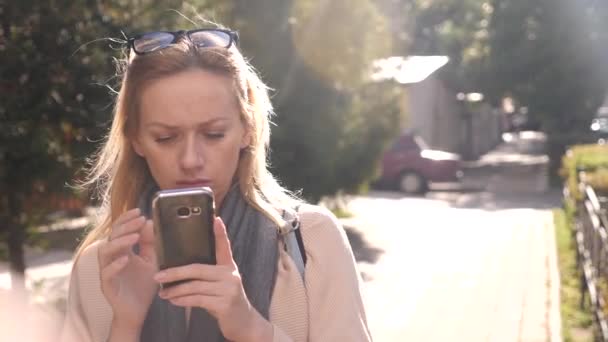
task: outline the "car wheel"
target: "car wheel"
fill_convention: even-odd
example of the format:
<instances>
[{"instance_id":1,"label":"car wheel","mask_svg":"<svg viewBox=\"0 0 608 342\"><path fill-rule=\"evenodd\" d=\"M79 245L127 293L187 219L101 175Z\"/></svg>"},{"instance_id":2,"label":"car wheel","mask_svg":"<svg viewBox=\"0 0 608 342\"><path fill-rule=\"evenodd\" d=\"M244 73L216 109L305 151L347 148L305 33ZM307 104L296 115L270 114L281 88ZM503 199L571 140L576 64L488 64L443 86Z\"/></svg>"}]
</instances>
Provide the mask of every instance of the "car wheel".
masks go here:
<instances>
[{"instance_id":1,"label":"car wheel","mask_svg":"<svg viewBox=\"0 0 608 342\"><path fill-rule=\"evenodd\" d=\"M419 174L415 172L404 172L401 176L399 182L399 189L403 192L409 194L422 194L426 192L428 188L426 180Z\"/></svg>"}]
</instances>

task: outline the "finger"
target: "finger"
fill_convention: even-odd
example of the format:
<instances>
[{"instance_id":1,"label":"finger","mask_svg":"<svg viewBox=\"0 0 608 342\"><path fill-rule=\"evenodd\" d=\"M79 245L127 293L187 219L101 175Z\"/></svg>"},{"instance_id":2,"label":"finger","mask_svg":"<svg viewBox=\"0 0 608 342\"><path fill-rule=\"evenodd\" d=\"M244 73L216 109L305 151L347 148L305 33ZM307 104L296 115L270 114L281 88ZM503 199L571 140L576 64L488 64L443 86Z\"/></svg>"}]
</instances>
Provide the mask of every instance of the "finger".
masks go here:
<instances>
[{"instance_id":1,"label":"finger","mask_svg":"<svg viewBox=\"0 0 608 342\"><path fill-rule=\"evenodd\" d=\"M109 264L119 257L122 254L129 254L130 250L135 243L139 240L139 234L133 233L134 234L125 235L117 238L106 243L100 247L98 257L99 257L100 267L103 267Z\"/></svg>"},{"instance_id":2,"label":"finger","mask_svg":"<svg viewBox=\"0 0 608 342\"><path fill-rule=\"evenodd\" d=\"M110 241L120 236L132 233L137 232L142 228L146 221L145 217L141 216L138 216L133 218L118 225L114 225L110 234Z\"/></svg>"},{"instance_id":3,"label":"finger","mask_svg":"<svg viewBox=\"0 0 608 342\"><path fill-rule=\"evenodd\" d=\"M226 227L220 217L216 217L214 223L214 230L216 250L216 260L218 265L234 265L232 254L230 241L227 235Z\"/></svg>"},{"instance_id":4,"label":"finger","mask_svg":"<svg viewBox=\"0 0 608 342\"><path fill-rule=\"evenodd\" d=\"M101 269L101 276L102 282L108 282L112 280L127 264L129 257L126 255L120 257Z\"/></svg>"},{"instance_id":5,"label":"finger","mask_svg":"<svg viewBox=\"0 0 608 342\"><path fill-rule=\"evenodd\" d=\"M216 265L196 264L190 264L184 266L174 267L163 270L157 273L154 277L155 281L162 283L193 279L207 281L218 281L223 279L223 273L227 273L231 270L225 268L222 273L222 268Z\"/></svg>"},{"instance_id":6,"label":"finger","mask_svg":"<svg viewBox=\"0 0 608 342\"><path fill-rule=\"evenodd\" d=\"M153 227L153 223L151 220L147 220L144 226L141 230L141 236L139 241L140 245L140 250L139 255L144 259L148 261L152 261L156 262L155 239L154 231Z\"/></svg>"},{"instance_id":7,"label":"finger","mask_svg":"<svg viewBox=\"0 0 608 342\"><path fill-rule=\"evenodd\" d=\"M204 308L212 314L217 313L222 300L221 297L200 295L189 295L187 296L177 297L170 300L171 303L177 306L186 307L197 307Z\"/></svg>"},{"instance_id":8,"label":"finger","mask_svg":"<svg viewBox=\"0 0 608 342\"><path fill-rule=\"evenodd\" d=\"M121 214L118 219L114 222L114 225L119 225L136 217L141 215L141 210L138 208L134 208Z\"/></svg>"},{"instance_id":9,"label":"finger","mask_svg":"<svg viewBox=\"0 0 608 342\"><path fill-rule=\"evenodd\" d=\"M192 295L198 295L217 296L222 293L222 289L219 282L210 282L206 281L194 280L167 288L163 289L159 292L159 296L164 299L170 299L183 296Z\"/></svg>"}]
</instances>

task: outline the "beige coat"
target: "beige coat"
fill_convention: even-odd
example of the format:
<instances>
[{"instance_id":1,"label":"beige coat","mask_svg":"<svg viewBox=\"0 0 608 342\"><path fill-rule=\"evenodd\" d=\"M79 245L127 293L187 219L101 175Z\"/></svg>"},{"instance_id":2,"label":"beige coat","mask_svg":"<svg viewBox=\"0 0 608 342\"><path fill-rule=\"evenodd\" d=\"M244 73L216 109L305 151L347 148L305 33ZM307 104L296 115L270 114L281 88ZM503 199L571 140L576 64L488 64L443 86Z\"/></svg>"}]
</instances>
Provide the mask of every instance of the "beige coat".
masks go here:
<instances>
[{"instance_id":1,"label":"beige coat","mask_svg":"<svg viewBox=\"0 0 608 342\"><path fill-rule=\"evenodd\" d=\"M301 231L307 257L304 282L290 256L285 252L281 242L277 278L270 306L270 321L274 327L274 342L303 341L371 341L360 291L360 279L350 245L340 224L330 212L317 206L305 205L300 208ZM97 251L99 243L95 243L86 249L74 266L71 278L66 317L61 342L103 342L108 338L112 319L112 310L101 291Z\"/></svg>"}]
</instances>

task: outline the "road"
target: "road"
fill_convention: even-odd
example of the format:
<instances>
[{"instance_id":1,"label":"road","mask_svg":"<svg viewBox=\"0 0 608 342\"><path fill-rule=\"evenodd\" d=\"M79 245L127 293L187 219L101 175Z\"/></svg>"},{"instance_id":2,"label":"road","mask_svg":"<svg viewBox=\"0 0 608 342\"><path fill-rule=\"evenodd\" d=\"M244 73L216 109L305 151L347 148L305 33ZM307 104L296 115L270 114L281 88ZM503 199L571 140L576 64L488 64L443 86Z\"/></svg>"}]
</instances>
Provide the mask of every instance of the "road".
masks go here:
<instances>
[{"instance_id":1,"label":"road","mask_svg":"<svg viewBox=\"0 0 608 342\"><path fill-rule=\"evenodd\" d=\"M423 197L407 197L391 192L374 192L367 196L352 198L348 205L354 217L343 221L354 248L359 267L365 281L363 287L369 322L375 341L559 341L559 279L557 275L553 221L551 208L559 206L559 192L527 193L454 192L433 192Z\"/></svg>"}]
</instances>

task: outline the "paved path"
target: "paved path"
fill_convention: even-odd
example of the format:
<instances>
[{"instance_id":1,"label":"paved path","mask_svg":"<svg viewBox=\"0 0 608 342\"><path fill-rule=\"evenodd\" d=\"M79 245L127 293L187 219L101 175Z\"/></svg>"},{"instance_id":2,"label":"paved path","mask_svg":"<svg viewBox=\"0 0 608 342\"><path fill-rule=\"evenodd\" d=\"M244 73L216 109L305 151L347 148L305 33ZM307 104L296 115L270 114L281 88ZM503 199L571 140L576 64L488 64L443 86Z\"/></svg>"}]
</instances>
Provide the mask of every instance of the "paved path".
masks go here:
<instances>
[{"instance_id":1,"label":"paved path","mask_svg":"<svg viewBox=\"0 0 608 342\"><path fill-rule=\"evenodd\" d=\"M350 209L358 215L349 222L363 235L368 248L378 248L382 250L376 263L359 263L366 280L364 290L371 329L377 341L550 341L551 334L559 332L558 300L555 296L558 284L555 259L555 247L552 215L550 211L514 207L494 210L453 207L450 201L435 199L386 198L383 193L373 197L358 197L350 203Z\"/></svg>"},{"instance_id":2,"label":"paved path","mask_svg":"<svg viewBox=\"0 0 608 342\"><path fill-rule=\"evenodd\" d=\"M559 286L552 208L560 206L560 192L547 190L546 157L542 155L544 139L543 135L527 133L519 136L505 135L505 142L470 166L464 184L479 191L432 192L423 197L405 197L398 193L378 192L352 199L348 207L355 217L344 221L351 236L357 236L360 241L353 245L365 280L364 291L370 326L376 341L480 341L531 342L560 341ZM366 251L373 251L374 258L362 258Z\"/></svg>"}]
</instances>

